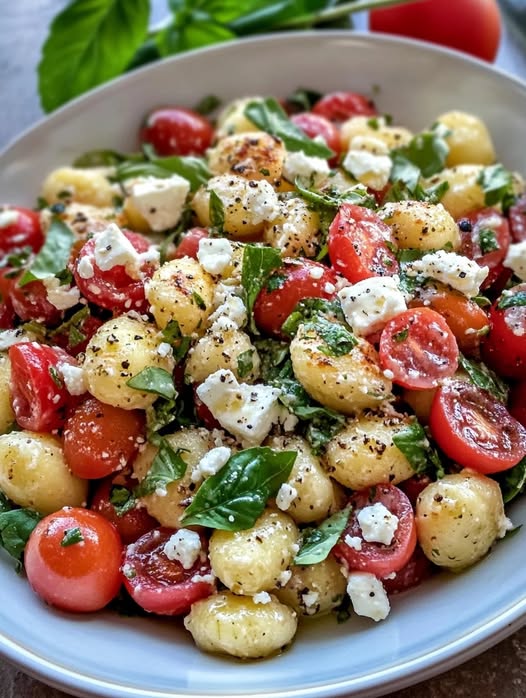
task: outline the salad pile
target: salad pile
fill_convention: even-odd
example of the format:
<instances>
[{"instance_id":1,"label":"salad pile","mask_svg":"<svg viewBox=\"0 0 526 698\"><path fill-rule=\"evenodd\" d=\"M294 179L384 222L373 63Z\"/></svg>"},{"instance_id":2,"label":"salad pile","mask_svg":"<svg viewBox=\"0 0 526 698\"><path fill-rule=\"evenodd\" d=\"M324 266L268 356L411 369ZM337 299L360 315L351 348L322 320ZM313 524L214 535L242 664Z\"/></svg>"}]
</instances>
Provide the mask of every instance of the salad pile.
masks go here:
<instances>
[{"instance_id":1,"label":"salad pile","mask_svg":"<svg viewBox=\"0 0 526 698\"><path fill-rule=\"evenodd\" d=\"M140 152L92 151L47 175L35 210L6 204L0 210L0 541L44 602L65 611L92 612L109 606L139 613L181 617L199 648L248 659L268 656L291 644L300 619L334 611L340 621L355 613L378 622L389 615L391 596L417 585L441 568L460 571L483 559L498 540L514 530L504 506L523 491L526 480L526 189L522 177L497 162L489 130L477 116L458 111L445 113L416 135L378 112L371 100L349 91L321 95L301 89L287 98L246 97L224 106L209 97L196 108L169 107L152 110L139 130Z\"/></svg>"}]
</instances>

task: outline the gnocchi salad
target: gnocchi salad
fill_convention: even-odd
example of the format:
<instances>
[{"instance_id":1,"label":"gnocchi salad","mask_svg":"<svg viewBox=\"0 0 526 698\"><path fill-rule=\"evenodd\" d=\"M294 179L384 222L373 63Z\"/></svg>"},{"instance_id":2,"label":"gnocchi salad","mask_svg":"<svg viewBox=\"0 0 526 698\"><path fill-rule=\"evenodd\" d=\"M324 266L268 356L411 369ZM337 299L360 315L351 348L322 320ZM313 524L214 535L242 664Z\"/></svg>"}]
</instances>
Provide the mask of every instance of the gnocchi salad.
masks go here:
<instances>
[{"instance_id":1,"label":"gnocchi salad","mask_svg":"<svg viewBox=\"0 0 526 698\"><path fill-rule=\"evenodd\" d=\"M328 612L342 620L354 613L376 622L388 617L392 595L411 589L441 569L460 571L482 560L513 527L504 506L523 491L526 480L526 187L521 176L499 164L488 129L476 115L453 110L415 134L382 113L365 96L347 91L323 95L301 90L286 98L244 97L222 107L211 97L196 108L170 107L152 110L138 133L139 152L92 151L47 174L35 210L9 204L0 207L0 542L44 602L61 610L85 613L111 607L180 618L200 649L250 660L275 654L292 643L299 623Z\"/></svg>"}]
</instances>

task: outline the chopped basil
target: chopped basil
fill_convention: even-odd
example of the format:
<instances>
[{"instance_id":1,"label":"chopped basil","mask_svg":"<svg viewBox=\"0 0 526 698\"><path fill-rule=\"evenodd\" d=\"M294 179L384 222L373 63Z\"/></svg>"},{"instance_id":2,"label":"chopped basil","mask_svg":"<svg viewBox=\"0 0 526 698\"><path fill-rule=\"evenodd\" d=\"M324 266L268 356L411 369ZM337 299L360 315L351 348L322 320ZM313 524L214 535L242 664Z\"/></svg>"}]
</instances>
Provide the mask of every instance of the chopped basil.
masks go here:
<instances>
[{"instance_id":1,"label":"chopped basil","mask_svg":"<svg viewBox=\"0 0 526 698\"><path fill-rule=\"evenodd\" d=\"M113 485L110 490L109 499L110 504L114 507L117 516L121 517L136 506L136 499L131 491L125 487L120 485Z\"/></svg>"},{"instance_id":2,"label":"chopped basil","mask_svg":"<svg viewBox=\"0 0 526 698\"><path fill-rule=\"evenodd\" d=\"M74 278L72 272L67 268L65 268L56 273L55 276L59 281L60 285L70 286L74 283Z\"/></svg>"},{"instance_id":3,"label":"chopped basil","mask_svg":"<svg viewBox=\"0 0 526 698\"><path fill-rule=\"evenodd\" d=\"M48 371L55 385L59 388L63 388L64 384L59 372L58 371L55 366L49 366Z\"/></svg>"},{"instance_id":4,"label":"chopped basil","mask_svg":"<svg viewBox=\"0 0 526 698\"><path fill-rule=\"evenodd\" d=\"M197 105L192 110L204 116L208 116L216 109L221 105L221 100L215 95L208 95L201 99Z\"/></svg>"},{"instance_id":5,"label":"chopped basil","mask_svg":"<svg viewBox=\"0 0 526 698\"><path fill-rule=\"evenodd\" d=\"M193 291L191 295L193 301L197 306L198 308L202 310L206 310L206 304L202 297L195 291Z\"/></svg>"},{"instance_id":6,"label":"chopped basil","mask_svg":"<svg viewBox=\"0 0 526 698\"><path fill-rule=\"evenodd\" d=\"M0 491L0 546L17 561L17 569L21 569L21 563L25 546L31 533L42 517L38 513L26 508L14 508L9 500Z\"/></svg>"},{"instance_id":7,"label":"chopped basil","mask_svg":"<svg viewBox=\"0 0 526 698\"><path fill-rule=\"evenodd\" d=\"M282 266L282 260L279 250L269 247L264 247L253 244L247 244L244 249L243 256L241 279L245 297L245 303L252 331L259 334L255 325L252 312L255 301L260 291L266 284L273 270Z\"/></svg>"},{"instance_id":8,"label":"chopped basil","mask_svg":"<svg viewBox=\"0 0 526 698\"><path fill-rule=\"evenodd\" d=\"M30 246L26 246L14 253L9 254L4 257L4 259L0 260L0 268L9 267L18 269L22 267L26 264L32 253L32 249Z\"/></svg>"},{"instance_id":9,"label":"chopped basil","mask_svg":"<svg viewBox=\"0 0 526 698\"><path fill-rule=\"evenodd\" d=\"M393 338L395 342L400 343L404 341L408 338L409 334L409 330L410 329L406 328L405 329L393 334L392 337Z\"/></svg>"},{"instance_id":10,"label":"chopped basil","mask_svg":"<svg viewBox=\"0 0 526 698\"><path fill-rule=\"evenodd\" d=\"M526 306L526 291L519 291L515 292L511 291L504 291L499 301L498 300L497 309L504 310L508 308L519 306Z\"/></svg>"},{"instance_id":11,"label":"chopped basil","mask_svg":"<svg viewBox=\"0 0 526 698\"><path fill-rule=\"evenodd\" d=\"M330 189L326 191L319 191L305 186L300 178L296 178L295 183L295 188L308 203L316 210L322 208L337 209L344 203L354 204L370 208L376 208L376 203L374 198L363 185L356 185L342 193L333 191Z\"/></svg>"},{"instance_id":12,"label":"chopped basil","mask_svg":"<svg viewBox=\"0 0 526 698\"><path fill-rule=\"evenodd\" d=\"M185 525L202 525L217 529L232 531L245 530L252 527L264 509L268 500L276 495L280 487L288 478L297 456L297 452L287 451L276 452L267 447L255 447L240 451L231 456L219 472L205 480L196 493L192 502L185 511L182 520Z\"/></svg>"},{"instance_id":13,"label":"chopped basil","mask_svg":"<svg viewBox=\"0 0 526 698\"><path fill-rule=\"evenodd\" d=\"M526 489L526 457L512 468L501 473L497 476L502 491L504 503L508 503L520 494Z\"/></svg>"},{"instance_id":14,"label":"chopped basil","mask_svg":"<svg viewBox=\"0 0 526 698\"><path fill-rule=\"evenodd\" d=\"M437 450L431 445L422 426L416 420L412 423L404 427L393 435L393 442L406 458L416 473L424 473L431 469L438 478L444 477L444 468Z\"/></svg>"},{"instance_id":15,"label":"chopped basil","mask_svg":"<svg viewBox=\"0 0 526 698\"><path fill-rule=\"evenodd\" d=\"M479 296L475 296L470 300L473 300L479 307L484 308L488 307L491 305L491 301L486 297L482 295L477 295Z\"/></svg>"},{"instance_id":16,"label":"chopped basil","mask_svg":"<svg viewBox=\"0 0 526 698\"><path fill-rule=\"evenodd\" d=\"M148 160L141 162L127 160L118 165L114 178L119 182L138 177L149 176L164 178L177 174L189 182L191 191L195 191L201 186L207 183L211 176L204 159L192 156L180 156L158 157L150 146L144 145L144 151Z\"/></svg>"},{"instance_id":17,"label":"chopped basil","mask_svg":"<svg viewBox=\"0 0 526 698\"><path fill-rule=\"evenodd\" d=\"M392 151L391 155L393 162L393 167L389 179L394 183L401 182L405 184L410 192L414 192L418 186L420 177L428 178L444 169L449 149L445 138L448 134L448 130L439 124L429 131L418 134L407 145Z\"/></svg>"},{"instance_id":18,"label":"chopped basil","mask_svg":"<svg viewBox=\"0 0 526 698\"><path fill-rule=\"evenodd\" d=\"M412 189L403 181L400 179L392 184L384 198L383 203L409 200L424 201L435 205L440 202L450 185L447 181L438 182L437 184L426 187L424 187L419 183Z\"/></svg>"},{"instance_id":19,"label":"chopped basil","mask_svg":"<svg viewBox=\"0 0 526 698\"><path fill-rule=\"evenodd\" d=\"M130 387L143 392L152 393L168 399L175 398L177 394L172 375L164 369L156 367L148 366L137 374L128 380L126 384Z\"/></svg>"},{"instance_id":20,"label":"chopped basil","mask_svg":"<svg viewBox=\"0 0 526 698\"><path fill-rule=\"evenodd\" d=\"M484 254L497 250L500 248L498 241L496 237L495 231L489 228L483 228L479 230L479 244L481 252Z\"/></svg>"},{"instance_id":21,"label":"chopped basil","mask_svg":"<svg viewBox=\"0 0 526 698\"><path fill-rule=\"evenodd\" d=\"M146 408L146 421L148 440L158 446L159 440L158 432L165 428L175 420L177 416L177 409L176 400L173 398L170 399L158 398L152 406Z\"/></svg>"},{"instance_id":22,"label":"chopped basil","mask_svg":"<svg viewBox=\"0 0 526 698\"><path fill-rule=\"evenodd\" d=\"M57 218L53 218L49 227L44 244L33 260L30 266L22 276L18 283L19 286L23 286L35 280L53 276L64 269L68 263L72 246L75 239L74 235L70 228Z\"/></svg>"},{"instance_id":23,"label":"chopped basil","mask_svg":"<svg viewBox=\"0 0 526 698\"><path fill-rule=\"evenodd\" d=\"M127 160L132 159L132 156L122 154L112 150L106 149L104 150L95 150L89 151L76 158L73 163L73 167L83 168L115 166Z\"/></svg>"},{"instance_id":24,"label":"chopped basil","mask_svg":"<svg viewBox=\"0 0 526 698\"><path fill-rule=\"evenodd\" d=\"M295 335L300 325L310 320L318 318L322 314L332 316L337 319L343 321L344 317L339 299L331 301L321 298L306 298L298 303L293 311L284 322L281 328L282 333L290 337Z\"/></svg>"},{"instance_id":25,"label":"chopped basil","mask_svg":"<svg viewBox=\"0 0 526 698\"><path fill-rule=\"evenodd\" d=\"M288 343L266 338L268 339L258 339L254 341L260 360L260 368L261 378L264 383L268 383L279 378L288 378L292 376L292 368Z\"/></svg>"},{"instance_id":26,"label":"chopped basil","mask_svg":"<svg viewBox=\"0 0 526 698\"><path fill-rule=\"evenodd\" d=\"M63 547L66 547L83 542L84 540L81 530L78 526L74 528L65 530L63 533L63 537L59 544Z\"/></svg>"},{"instance_id":27,"label":"chopped basil","mask_svg":"<svg viewBox=\"0 0 526 698\"><path fill-rule=\"evenodd\" d=\"M292 93L293 94L287 96L286 102L296 107L301 111L310 111L315 103L321 99L322 95L321 93L309 89L299 88Z\"/></svg>"},{"instance_id":28,"label":"chopped basil","mask_svg":"<svg viewBox=\"0 0 526 698\"><path fill-rule=\"evenodd\" d=\"M166 326L161 332L162 335L166 342L172 346L174 359L178 364L186 356L191 344L191 337L185 336L182 333L179 324L177 320L170 320Z\"/></svg>"},{"instance_id":29,"label":"chopped basil","mask_svg":"<svg viewBox=\"0 0 526 698\"><path fill-rule=\"evenodd\" d=\"M341 535L346 528L351 510L350 505L327 519L317 528L310 531L304 539L300 550L294 560L294 565L311 565L319 563L325 560L338 541Z\"/></svg>"},{"instance_id":30,"label":"chopped basil","mask_svg":"<svg viewBox=\"0 0 526 698\"><path fill-rule=\"evenodd\" d=\"M211 225L217 235L222 235L224 226L224 206L222 201L218 194L212 188L209 192L209 214Z\"/></svg>"},{"instance_id":31,"label":"chopped basil","mask_svg":"<svg viewBox=\"0 0 526 698\"><path fill-rule=\"evenodd\" d=\"M134 490L134 496L141 497L150 494L158 490L165 490L167 485L180 479L185 474L187 466L180 454L184 449L173 449L166 438L160 437L158 451L154 459L146 476Z\"/></svg>"},{"instance_id":32,"label":"chopped basil","mask_svg":"<svg viewBox=\"0 0 526 698\"><path fill-rule=\"evenodd\" d=\"M253 366L255 350L253 349L249 349L238 355L237 360L237 371L240 378L243 378L249 375L253 369Z\"/></svg>"},{"instance_id":33,"label":"chopped basil","mask_svg":"<svg viewBox=\"0 0 526 698\"><path fill-rule=\"evenodd\" d=\"M513 186L513 175L500 164L495 164L483 168L477 181L483 190L484 194L484 201L487 206L493 206L500 203L505 213L515 201L516 197Z\"/></svg>"},{"instance_id":34,"label":"chopped basil","mask_svg":"<svg viewBox=\"0 0 526 698\"><path fill-rule=\"evenodd\" d=\"M304 328L307 333L313 331L323 340L324 345L318 347L321 352L328 356L338 357L347 354L357 345L358 341L353 333L347 329L344 325L339 322L332 322L321 315L304 324Z\"/></svg>"},{"instance_id":35,"label":"chopped basil","mask_svg":"<svg viewBox=\"0 0 526 698\"><path fill-rule=\"evenodd\" d=\"M311 139L289 119L286 113L274 98L266 98L266 99L250 101L245 107L244 114L251 122L264 131L281 139L289 152L303 151L307 156L325 158L331 158L335 153L324 144Z\"/></svg>"},{"instance_id":36,"label":"chopped basil","mask_svg":"<svg viewBox=\"0 0 526 698\"><path fill-rule=\"evenodd\" d=\"M508 396L508 388L505 382L501 379L483 363L471 360L460 354L459 359L459 365L468 375L472 383L478 387L487 391L500 401L506 404Z\"/></svg>"}]
</instances>

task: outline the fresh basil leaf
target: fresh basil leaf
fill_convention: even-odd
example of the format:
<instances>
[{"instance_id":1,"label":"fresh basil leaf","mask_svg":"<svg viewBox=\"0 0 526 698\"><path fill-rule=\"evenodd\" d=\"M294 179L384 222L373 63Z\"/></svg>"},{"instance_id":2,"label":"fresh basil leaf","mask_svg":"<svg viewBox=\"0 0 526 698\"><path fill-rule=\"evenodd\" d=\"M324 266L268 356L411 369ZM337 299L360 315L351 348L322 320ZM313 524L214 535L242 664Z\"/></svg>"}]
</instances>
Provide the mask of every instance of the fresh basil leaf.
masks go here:
<instances>
[{"instance_id":1,"label":"fresh basil leaf","mask_svg":"<svg viewBox=\"0 0 526 698\"><path fill-rule=\"evenodd\" d=\"M186 356L191 344L191 337L185 336L183 335L177 320L170 320L166 326L161 332L164 340L172 346L174 359L177 364Z\"/></svg>"},{"instance_id":2,"label":"fresh basil leaf","mask_svg":"<svg viewBox=\"0 0 526 698\"><path fill-rule=\"evenodd\" d=\"M294 565L310 565L317 564L325 560L338 541L341 535L346 528L352 507L350 506L336 513L327 519L317 528L309 532L303 541L300 550L294 560Z\"/></svg>"},{"instance_id":3,"label":"fresh basil leaf","mask_svg":"<svg viewBox=\"0 0 526 698\"><path fill-rule=\"evenodd\" d=\"M513 187L513 175L500 164L495 164L483 168L477 181L483 190L484 194L484 201L487 206L493 206L500 203L505 213L515 201L516 197Z\"/></svg>"},{"instance_id":4,"label":"fresh basil leaf","mask_svg":"<svg viewBox=\"0 0 526 698\"><path fill-rule=\"evenodd\" d=\"M59 544L63 547L68 547L75 544L83 542L84 540L80 527L73 527L75 528L65 530L63 533L63 537Z\"/></svg>"},{"instance_id":5,"label":"fresh basil leaf","mask_svg":"<svg viewBox=\"0 0 526 698\"><path fill-rule=\"evenodd\" d=\"M322 93L304 88L299 88L286 98L286 102L292 105L302 111L310 111L316 102L320 100L322 96Z\"/></svg>"},{"instance_id":6,"label":"fresh basil leaf","mask_svg":"<svg viewBox=\"0 0 526 698\"><path fill-rule=\"evenodd\" d=\"M195 291L193 291L191 295L192 300L198 308L202 310L206 310L206 304L203 298Z\"/></svg>"},{"instance_id":7,"label":"fresh basil leaf","mask_svg":"<svg viewBox=\"0 0 526 698\"><path fill-rule=\"evenodd\" d=\"M320 298L306 298L298 303L295 308L282 325L281 332L289 337L293 337L296 333L300 325L318 317L322 314L327 315L338 320L344 321L344 317L340 301L335 299L331 301Z\"/></svg>"},{"instance_id":8,"label":"fresh basil leaf","mask_svg":"<svg viewBox=\"0 0 526 698\"><path fill-rule=\"evenodd\" d=\"M193 111L194 111L204 116L208 116L216 109L221 105L221 100L217 96L213 95L208 95L201 99L198 104L194 106Z\"/></svg>"},{"instance_id":9,"label":"fresh basil leaf","mask_svg":"<svg viewBox=\"0 0 526 698\"><path fill-rule=\"evenodd\" d=\"M244 530L252 527L264 509L269 499L276 495L281 485L289 476L297 456L296 452L288 451L276 452L267 447L254 447L234 453L219 472L205 480L198 490L183 516L182 520L185 525L202 525L217 529L232 531Z\"/></svg>"},{"instance_id":10,"label":"fresh basil leaf","mask_svg":"<svg viewBox=\"0 0 526 698\"><path fill-rule=\"evenodd\" d=\"M419 167L409 160L408 157L403 154L395 151L391 156L393 164L390 175L390 180L395 186L401 183L404 185L409 194L408 199L415 190L419 182L421 174Z\"/></svg>"},{"instance_id":11,"label":"fresh basil leaf","mask_svg":"<svg viewBox=\"0 0 526 698\"><path fill-rule=\"evenodd\" d=\"M409 330L410 329L406 328L398 332L393 334L392 337L396 343L400 343L403 342L408 338L409 334Z\"/></svg>"},{"instance_id":12,"label":"fresh basil leaf","mask_svg":"<svg viewBox=\"0 0 526 698\"><path fill-rule=\"evenodd\" d=\"M237 371L240 378L244 378L252 372L254 359L255 351L254 349L248 349L238 355L237 360Z\"/></svg>"},{"instance_id":13,"label":"fresh basil leaf","mask_svg":"<svg viewBox=\"0 0 526 698\"><path fill-rule=\"evenodd\" d=\"M247 118L259 128L268 133L281 139L289 152L303 151L308 156L318 157L327 159L333 156L334 152L324 144L311 139L290 121L286 113L274 98L267 98L263 100L252 100L245 106L244 113Z\"/></svg>"},{"instance_id":14,"label":"fresh basil leaf","mask_svg":"<svg viewBox=\"0 0 526 698\"><path fill-rule=\"evenodd\" d=\"M436 184L424 187L419 183L414 184L414 181L411 182L412 189L403 180L399 179L392 184L387 192L382 203L392 202L396 202L408 200L412 200L428 202L434 205L439 204L444 195L449 189L450 185L447 181L443 181Z\"/></svg>"},{"instance_id":15,"label":"fresh basil leaf","mask_svg":"<svg viewBox=\"0 0 526 698\"><path fill-rule=\"evenodd\" d=\"M495 231L489 228L483 228L479 230L479 244L481 252L484 254L500 249L500 246L496 237Z\"/></svg>"},{"instance_id":16,"label":"fresh basil leaf","mask_svg":"<svg viewBox=\"0 0 526 698\"><path fill-rule=\"evenodd\" d=\"M318 317L307 322L303 326L306 333L313 331L324 341L325 345L319 347L320 351L328 356L338 357L347 354L357 345L358 341L353 333L340 323L331 321L322 316Z\"/></svg>"},{"instance_id":17,"label":"fresh basil leaf","mask_svg":"<svg viewBox=\"0 0 526 698\"><path fill-rule=\"evenodd\" d=\"M180 454L184 449L173 449L169 442L166 438L161 437L159 444L157 453L146 476L134 490L133 495L138 498L152 493L158 490L165 490L167 485L180 479L185 474L187 466Z\"/></svg>"},{"instance_id":18,"label":"fresh basil leaf","mask_svg":"<svg viewBox=\"0 0 526 698\"><path fill-rule=\"evenodd\" d=\"M260 360L260 370L262 381L268 383L279 378L287 378L292 376L292 367L290 358L289 343L279 341L267 338L268 339L257 339L254 341Z\"/></svg>"},{"instance_id":19,"label":"fresh basil leaf","mask_svg":"<svg viewBox=\"0 0 526 698\"><path fill-rule=\"evenodd\" d=\"M160 439L158 432L174 422L177 416L177 404L174 398L170 399L158 398L152 406L146 408L146 423L148 439L151 443L158 445Z\"/></svg>"},{"instance_id":20,"label":"fresh basil leaf","mask_svg":"<svg viewBox=\"0 0 526 698\"><path fill-rule=\"evenodd\" d=\"M191 192L195 191L207 183L211 176L211 174L204 158L192 156L176 156L160 157L156 155L154 149L148 144L144 144L143 149L150 163L166 171L169 175L177 174L187 180L190 184Z\"/></svg>"},{"instance_id":21,"label":"fresh basil leaf","mask_svg":"<svg viewBox=\"0 0 526 698\"><path fill-rule=\"evenodd\" d=\"M525 491L526 487L526 457L512 468L501 473L497 477L502 491L504 504L507 504Z\"/></svg>"},{"instance_id":22,"label":"fresh basil leaf","mask_svg":"<svg viewBox=\"0 0 526 698\"><path fill-rule=\"evenodd\" d=\"M325 191L319 191L305 186L300 178L296 178L295 183L295 188L308 203L316 210L323 208L327 208L336 210L344 203L348 203L370 208L376 208L376 203L374 197L368 193L366 188L361 185L357 185L344 192L338 192L329 190Z\"/></svg>"},{"instance_id":23,"label":"fresh basil leaf","mask_svg":"<svg viewBox=\"0 0 526 698\"><path fill-rule=\"evenodd\" d=\"M42 58L38 67L39 89L42 106L46 112L52 111L74 97L118 75L123 72L146 37L148 27L150 4L148 0L74 0L53 19L50 31L42 50Z\"/></svg>"},{"instance_id":24,"label":"fresh basil leaf","mask_svg":"<svg viewBox=\"0 0 526 698\"><path fill-rule=\"evenodd\" d=\"M217 235L222 235L224 226L224 208L222 200L212 188L209 192L209 214L211 225Z\"/></svg>"},{"instance_id":25,"label":"fresh basil leaf","mask_svg":"<svg viewBox=\"0 0 526 698\"><path fill-rule=\"evenodd\" d=\"M29 509L22 508L18 509L13 508L9 510L2 510L0 514L0 546L4 548L8 554L20 563L23 557L23 551L31 533L42 518L39 514ZM16 567L21 568L21 563Z\"/></svg>"},{"instance_id":26,"label":"fresh basil leaf","mask_svg":"<svg viewBox=\"0 0 526 698\"><path fill-rule=\"evenodd\" d=\"M94 150L84 153L75 159L73 163L73 167L83 168L115 166L131 158L116 151L105 149L107 150Z\"/></svg>"},{"instance_id":27,"label":"fresh basil leaf","mask_svg":"<svg viewBox=\"0 0 526 698\"><path fill-rule=\"evenodd\" d=\"M412 189L417 185L418 178L415 182L416 170L421 177L428 178L444 169L449 151L449 147L445 139L449 131L439 124L428 131L417 134L408 145L394 150L392 153L394 164L393 172L390 177L393 182L399 179L406 182ZM409 168L404 176L398 176L397 167L400 172L402 167ZM411 174L408 173L411 168Z\"/></svg>"},{"instance_id":28,"label":"fresh basil leaf","mask_svg":"<svg viewBox=\"0 0 526 698\"><path fill-rule=\"evenodd\" d=\"M31 246L26 246L19 250L15 253L8 254L2 259L0 259L0 268L7 267L18 269L24 266L27 262L31 256L33 252ZM7 275L3 275L7 278Z\"/></svg>"},{"instance_id":29,"label":"fresh basil leaf","mask_svg":"<svg viewBox=\"0 0 526 698\"><path fill-rule=\"evenodd\" d=\"M137 501L132 492L125 487L120 485L113 485L110 490L109 499L110 505L111 503L118 517L122 517L128 512L135 508Z\"/></svg>"},{"instance_id":30,"label":"fresh basil leaf","mask_svg":"<svg viewBox=\"0 0 526 698\"><path fill-rule=\"evenodd\" d=\"M254 322L252 310L256 299L260 291L266 284L273 270L282 266L282 259L280 253L277 249L269 247L265 247L253 244L248 244L244 246L242 266L241 281L244 290L245 300L248 316L250 319L250 327L254 333L259 334Z\"/></svg>"},{"instance_id":31,"label":"fresh basil leaf","mask_svg":"<svg viewBox=\"0 0 526 698\"><path fill-rule=\"evenodd\" d=\"M504 310L508 308L520 306L526 306L526 291L515 291L512 290L508 291L504 291L499 301L498 300L497 309Z\"/></svg>"},{"instance_id":32,"label":"fresh basil leaf","mask_svg":"<svg viewBox=\"0 0 526 698\"><path fill-rule=\"evenodd\" d=\"M197 15L189 20L187 12L184 11L175 15L172 23L155 37L157 47L162 57L218 43L235 39L236 35L230 29L215 22Z\"/></svg>"},{"instance_id":33,"label":"fresh basil leaf","mask_svg":"<svg viewBox=\"0 0 526 698\"><path fill-rule=\"evenodd\" d=\"M460 354L459 359L459 365L468 375L472 383L476 386L489 392L498 400L504 403L507 402L509 390L507 384L482 362L478 362L471 360Z\"/></svg>"},{"instance_id":34,"label":"fresh basil leaf","mask_svg":"<svg viewBox=\"0 0 526 698\"><path fill-rule=\"evenodd\" d=\"M53 276L65 268L69 260L71 250L75 237L70 228L64 223L57 218L53 218L49 227L44 244L33 260L29 268L22 276L18 283L19 286L23 286L35 280Z\"/></svg>"},{"instance_id":35,"label":"fresh basil leaf","mask_svg":"<svg viewBox=\"0 0 526 698\"><path fill-rule=\"evenodd\" d=\"M437 450L431 445L422 426L416 420L409 425L405 426L393 435L393 442L406 458L416 473L423 473L432 470L439 479L445 476L444 468Z\"/></svg>"},{"instance_id":36,"label":"fresh basil leaf","mask_svg":"<svg viewBox=\"0 0 526 698\"><path fill-rule=\"evenodd\" d=\"M167 399L174 399L177 395L172 375L164 369L156 367L148 366L127 381L126 384L130 387L143 392L156 394Z\"/></svg>"}]
</instances>

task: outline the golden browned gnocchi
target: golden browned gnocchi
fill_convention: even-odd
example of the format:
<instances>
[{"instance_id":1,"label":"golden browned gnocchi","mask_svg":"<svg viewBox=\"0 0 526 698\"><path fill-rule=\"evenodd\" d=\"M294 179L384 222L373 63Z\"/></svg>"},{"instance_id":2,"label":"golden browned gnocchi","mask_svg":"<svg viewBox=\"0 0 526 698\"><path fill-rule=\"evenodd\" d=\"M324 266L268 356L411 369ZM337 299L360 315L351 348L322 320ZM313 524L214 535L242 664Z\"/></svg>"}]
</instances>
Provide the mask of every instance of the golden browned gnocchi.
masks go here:
<instances>
[{"instance_id":1,"label":"golden browned gnocchi","mask_svg":"<svg viewBox=\"0 0 526 698\"><path fill-rule=\"evenodd\" d=\"M12 425L15 420L15 416L11 404L11 398L9 392L9 387L11 372L11 364L9 358L6 354L0 353L0 434L2 434Z\"/></svg>"},{"instance_id":2,"label":"golden browned gnocchi","mask_svg":"<svg viewBox=\"0 0 526 698\"><path fill-rule=\"evenodd\" d=\"M78 203L91 205L97 207L112 207L114 199L118 192L108 179L109 172L107 168L96 168L84 169L68 167L62 167L51 172L47 177L42 185L41 196L50 204L57 203L69 199Z\"/></svg>"},{"instance_id":3,"label":"golden browned gnocchi","mask_svg":"<svg viewBox=\"0 0 526 698\"><path fill-rule=\"evenodd\" d=\"M266 180L271 183L278 181L281 177L286 152L282 141L262 131L239 133L220 139L214 148L208 151L208 161L210 170L213 175L231 174L238 175L250 180Z\"/></svg>"},{"instance_id":4,"label":"golden browned gnocchi","mask_svg":"<svg viewBox=\"0 0 526 698\"><path fill-rule=\"evenodd\" d=\"M254 382L259 376L259 369L260 363L258 354L248 335L241 330L231 329L212 330L199 339L189 354L186 364L185 374L189 382L200 383L217 370L224 369L231 370L237 378L249 383Z\"/></svg>"},{"instance_id":5,"label":"golden browned gnocchi","mask_svg":"<svg viewBox=\"0 0 526 698\"><path fill-rule=\"evenodd\" d=\"M446 162L447 167L453 167L462 164L471 164L490 165L495 161L496 157L491 137L486 126L481 119L474 115L460 111L450 111L438 116L436 121L446 127L449 132L444 139L449 147Z\"/></svg>"},{"instance_id":6,"label":"golden browned gnocchi","mask_svg":"<svg viewBox=\"0 0 526 698\"><path fill-rule=\"evenodd\" d=\"M394 238L398 246L403 249L407 248L424 250L448 248L455 250L460 246L460 236L457 224L451 215L442 204L431 204L426 202L406 201L401 201L396 203L389 203L385 205L380 214L384 221L392 227Z\"/></svg>"}]
</instances>

